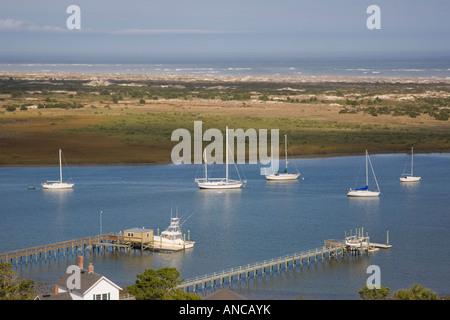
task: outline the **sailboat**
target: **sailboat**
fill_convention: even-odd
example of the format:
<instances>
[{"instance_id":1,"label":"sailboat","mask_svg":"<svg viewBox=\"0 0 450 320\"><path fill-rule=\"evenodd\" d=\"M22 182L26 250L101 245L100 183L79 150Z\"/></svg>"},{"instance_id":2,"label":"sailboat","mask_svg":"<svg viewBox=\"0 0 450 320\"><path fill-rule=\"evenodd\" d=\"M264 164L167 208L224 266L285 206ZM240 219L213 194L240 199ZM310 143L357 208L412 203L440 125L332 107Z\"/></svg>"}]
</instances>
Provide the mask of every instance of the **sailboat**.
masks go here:
<instances>
[{"instance_id":1,"label":"sailboat","mask_svg":"<svg viewBox=\"0 0 450 320\"><path fill-rule=\"evenodd\" d=\"M266 175L266 180L296 180L300 175L300 174L297 170L297 173L288 173L288 168L287 149L287 137L285 134L285 162L286 164L284 172L278 172ZM273 156L273 151L272 154Z\"/></svg>"},{"instance_id":2,"label":"sailboat","mask_svg":"<svg viewBox=\"0 0 450 320\"><path fill-rule=\"evenodd\" d=\"M200 189L235 189L240 188L245 185L246 181L244 180L235 180L229 179L228 161L228 127L226 127L226 174L225 178L208 178L207 169L206 149L204 153L205 167L205 178L195 179Z\"/></svg>"},{"instance_id":3,"label":"sailboat","mask_svg":"<svg viewBox=\"0 0 450 320\"><path fill-rule=\"evenodd\" d=\"M421 180L421 177L415 177L413 174L413 146L411 149L411 173L409 174L402 174L402 177L399 178L401 182L417 182Z\"/></svg>"},{"instance_id":4,"label":"sailboat","mask_svg":"<svg viewBox=\"0 0 450 320\"><path fill-rule=\"evenodd\" d=\"M350 188L349 193L348 191L347 196L352 197L378 197L380 193L380 189L373 169L367 150L366 151L365 165L366 169L366 186L361 188L353 189ZM368 166L370 165L372 173L374 177L376 183L377 189L376 191L370 191L369 189L368 172Z\"/></svg>"},{"instance_id":5,"label":"sailboat","mask_svg":"<svg viewBox=\"0 0 450 320\"><path fill-rule=\"evenodd\" d=\"M48 181L44 183L42 183L42 187L45 189L69 189L73 187L74 185L74 183L63 182L62 171L62 163L61 159L62 153L61 149L59 149L59 157L60 175L60 179L56 181Z\"/></svg>"}]
</instances>

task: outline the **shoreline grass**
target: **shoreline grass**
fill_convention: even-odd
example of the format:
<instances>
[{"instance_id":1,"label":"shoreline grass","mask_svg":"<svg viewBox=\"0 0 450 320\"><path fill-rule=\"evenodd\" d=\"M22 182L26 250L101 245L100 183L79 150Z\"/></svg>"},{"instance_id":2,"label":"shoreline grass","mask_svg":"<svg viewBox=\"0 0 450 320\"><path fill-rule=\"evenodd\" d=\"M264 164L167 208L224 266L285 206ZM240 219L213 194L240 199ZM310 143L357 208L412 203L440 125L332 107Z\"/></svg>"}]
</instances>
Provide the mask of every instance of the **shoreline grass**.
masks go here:
<instances>
[{"instance_id":1,"label":"shoreline grass","mask_svg":"<svg viewBox=\"0 0 450 320\"><path fill-rule=\"evenodd\" d=\"M209 128L216 128L224 132L226 126L235 129L279 129L280 139L287 133L290 152L293 157L301 157L363 154L366 148L371 154L408 152L413 145L416 153L450 152L450 121L447 116L450 111L450 85L446 83L391 83L321 82L317 83L241 82L225 82L153 81L131 82L115 80L112 85L86 85L87 80L38 79L41 80L4 78L0 92L0 166L54 165L58 148L62 148L71 165L105 164L109 165L128 164L154 164L171 163L171 150L178 142L169 141L174 129L185 128L192 133L194 121L203 121L203 132Z\"/></svg>"}]
</instances>

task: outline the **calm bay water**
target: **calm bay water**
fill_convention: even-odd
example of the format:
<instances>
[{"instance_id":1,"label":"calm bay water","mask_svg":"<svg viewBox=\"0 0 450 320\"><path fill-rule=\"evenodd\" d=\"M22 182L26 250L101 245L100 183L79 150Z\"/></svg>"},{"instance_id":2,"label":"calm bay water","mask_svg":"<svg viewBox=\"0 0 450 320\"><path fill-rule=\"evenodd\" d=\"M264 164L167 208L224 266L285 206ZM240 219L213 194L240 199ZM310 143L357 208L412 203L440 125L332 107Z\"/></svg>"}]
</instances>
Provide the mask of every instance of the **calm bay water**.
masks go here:
<instances>
[{"instance_id":1,"label":"calm bay water","mask_svg":"<svg viewBox=\"0 0 450 320\"><path fill-rule=\"evenodd\" d=\"M135 282L136 275L149 268L176 267L185 279L320 247L325 239L343 239L345 231L363 226L373 242L385 243L388 228L391 248L358 258L352 257L321 263L262 280L234 290L251 299L294 299L299 296L321 299L357 299L357 291L367 283L366 267L373 264L381 268L381 284L395 291L418 283L435 291L440 295L449 294L450 200L450 154L415 154L415 174L422 176L422 181L414 184L401 184L398 179L409 159L406 154L371 155L372 161L382 193L378 199L351 199L346 196L349 187L354 187L363 161L363 156L340 157L294 160L302 175L298 182L267 182L259 173L260 165L244 165L240 167L248 182L245 189L224 191L199 190L193 180L203 174L200 165L111 166L72 166L64 173L76 183L73 190L59 191L42 190L39 183L57 178L58 167L0 167L0 191L2 202L0 213L0 253L8 251L99 234L101 226L103 232L118 232L128 228L141 227L163 230L168 226L172 210L187 219L182 228L196 242L195 249L171 254L150 252L91 254L85 255L85 266L91 261L97 271L123 287ZM52 262L23 265L16 269L22 277L53 283L64 273L68 265L76 263L76 259L62 257ZM29 190L27 186L35 186L36 190Z\"/></svg>"}]
</instances>

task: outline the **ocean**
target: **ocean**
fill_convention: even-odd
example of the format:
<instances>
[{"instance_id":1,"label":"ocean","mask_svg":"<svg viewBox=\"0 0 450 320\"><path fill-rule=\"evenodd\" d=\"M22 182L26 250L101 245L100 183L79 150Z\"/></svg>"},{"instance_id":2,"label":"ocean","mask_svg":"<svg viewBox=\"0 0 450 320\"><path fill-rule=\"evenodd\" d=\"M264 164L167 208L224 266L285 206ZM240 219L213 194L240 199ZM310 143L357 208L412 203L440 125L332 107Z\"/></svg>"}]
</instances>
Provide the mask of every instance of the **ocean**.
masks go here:
<instances>
[{"instance_id":1,"label":"ocean","mask_svg":"<svg viewBox=\"0 0 450 320\"><path fill-rule=\"evenodd\" d=\"M259 173L260 166L255 164L239 164L240 173L248 180L245 188L240 190L199 190L193 179L203 175L202 165L97 166L70 166L64 169L64 175L75 183L73 190L43 190L39 184L59 176L59 167L0 167L0 192L2 199L0 214L0 252L4 252L88 236L139 227L152 228L155 234L164 230L169 224L171 215L178 215L184 222L182 229L196 243L194 249L173 253L161 253L149 251L109 252L101 254L85 253L84 264L93 263L95 270L121 286L133 285L137 275L150 268L175 267L180 273L180 277L186 279L321 247L327 239L341 240L359 227L364 227L372 242L386 243L388 230L391 248L358 257L352 256L322 262L270 277L258 277L257 281L238 287L235 283L233 290L250 299L294 300L300 297L323 300L358 299L358 290L365 286L368 278L367 267L371 265L379 266L381 271L381 285L390 288L392 292L409 287L417 283L433 290L440 295L450 295L449 282L450 206L448 182L450 178L450 154L414 154L414 174L423 177L421 182L410 184L400 183L399 178L411 157L406 154L387 154L371 155L371 159L381 191L380 197L373 199L356 199L346 197L348 189L362 184L364 155L358 156L300 159L290 160L301 172L300 180L291 182L268 182ZM51 283L59 279L69 265L77 263L76 257L61 257L47 262L23 264L15 268L22 278ZM220 177L224 165L217 165L211 173ZM231 166L230 175L235 174Z\"/></svg>"},{"instance_id":2,"label":"ocean","mask_svg":"<svg viewBox=\"0 0 450 320\"><path fill-rule=\"evenodd\" d=\"M154 56L132 55L122 56L106 55L101 57L89 55L73 58L69 55L25 57L18 56L0 56L0 71L45 72L109 73L166 74L182 74L224 76L250 76L273 75L300 76L352 76L375 77L420 77L450 79L450 55L445 52L423 53L365 54L350 54L340 53L323 55L301 54L266 54L262 55L254 54L230 54L223 56L201 54Z\"/></svg>"}]
</instances>

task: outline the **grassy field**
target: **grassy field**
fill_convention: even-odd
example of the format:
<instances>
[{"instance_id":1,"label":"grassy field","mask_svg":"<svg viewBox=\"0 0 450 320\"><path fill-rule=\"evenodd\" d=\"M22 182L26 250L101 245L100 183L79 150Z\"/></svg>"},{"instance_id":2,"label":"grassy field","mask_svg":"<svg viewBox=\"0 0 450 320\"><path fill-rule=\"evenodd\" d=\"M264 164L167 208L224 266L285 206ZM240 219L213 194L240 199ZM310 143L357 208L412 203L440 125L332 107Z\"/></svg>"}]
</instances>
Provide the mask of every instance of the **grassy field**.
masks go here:
<instances>
[{"instance_id":1,"label":"grassy field","mask_svg":"<svg viewBox=\"0 0 450 320\"><path fill-rule=\"evenodd\" d=\"M175 143L170 138L174 129L185 128L192 132L194 121L203 121L203 129L216 128L224 132L226 128L280 129L280 135L288 134L291 155L303 157L354 154L362 154L366 148L372 153L391 152L407 152L413 144L416 152L450 152L450 122L449 118L450 86L447 82L415 82L297 81L228 81L144 80L110 79L94 83L88 79L75 79L2 77L0 89L0 165L57 165L57 149L63 149L66 161L71 164L125 164L170 162L170 154Z\"/></svg>"}]
</instances>

